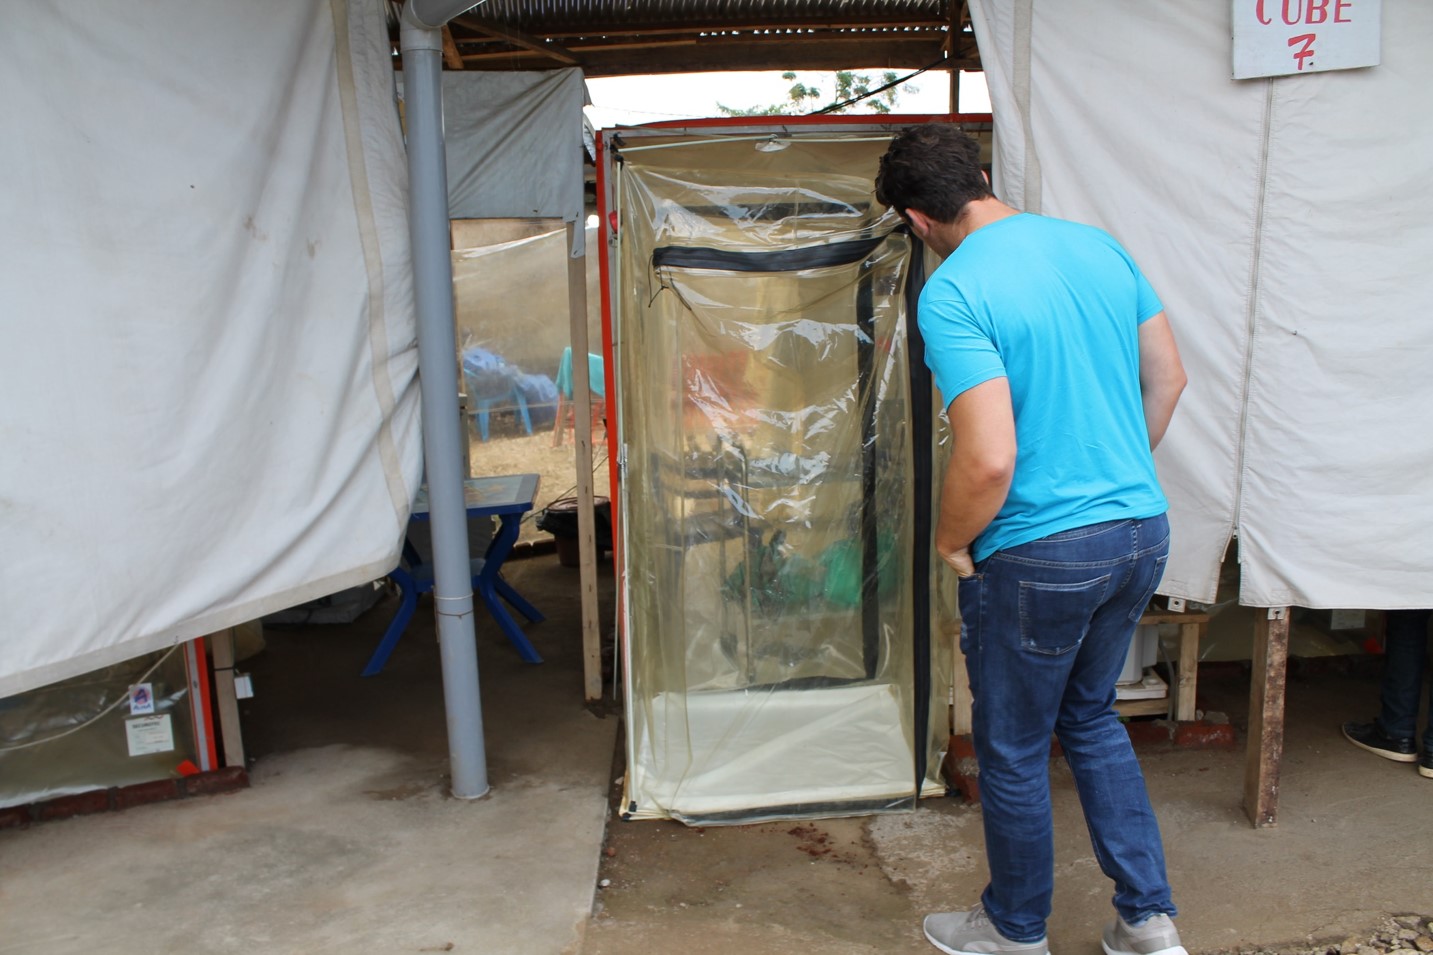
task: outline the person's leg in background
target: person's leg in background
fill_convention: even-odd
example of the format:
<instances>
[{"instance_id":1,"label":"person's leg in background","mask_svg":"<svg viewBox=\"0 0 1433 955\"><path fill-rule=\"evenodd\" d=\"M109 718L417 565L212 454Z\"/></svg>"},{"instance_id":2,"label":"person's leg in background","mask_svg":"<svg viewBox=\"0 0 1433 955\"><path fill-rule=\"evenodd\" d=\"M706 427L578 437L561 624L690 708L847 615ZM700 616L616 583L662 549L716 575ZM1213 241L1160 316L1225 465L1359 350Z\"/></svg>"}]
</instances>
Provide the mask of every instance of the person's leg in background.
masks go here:
<instances>
[{"instance_id":1,"label":"person's leg in background","mask_svg":"<svg viewBox=\"0 0 1433 955\"><path fill-rule=\"evenodd\" d=\"M1413 738L1417 736L1417 720L1428 655L1428 626L1433 609L1386 611L1385 650L1385 668L1381 686L1381 711L1378 721L1389 736ZM1429 682L1429 714L1422 738L1422 749L1418 770L1422 776L1433 778L1433 682Z\"/></svg>"},{"instance_id":2,"label":"person's leg in background","mask_svg":"<svg viewBox=\"0 0 1433 955\"><path fill-rule=\"evenodd\" d=\"M1428 626L1433 609L1387 610L1385 634L1385 664L1380 693L1381 711L1378 720L1380 727L1388 736L1396 738L1413 738L1417 736L1417 718L1424 680L1428 646ZM1433 740L1433 730L1424 734L1425 749Z\"/></svg>"},{"instance_id":3,"label":"person's leg in background","mask_svg":"<svg viewBox=\"0 0 1433 955\"><path fill-rule=\"evenodd\" d=\"M1381 757L1400 762L1417 762L1416 725L1426 662L1429 620L1433 610L1412 609L1386 611L1384 674L1381 683L1379 716L1372 721L1344 723L1343 734L1354 744ZM1424 733L1425 762L1429 748L1433 746L1433 728ZM1433 775L1433 765L1429 765L1425 775Z\"/></svg>"}]
</instances>

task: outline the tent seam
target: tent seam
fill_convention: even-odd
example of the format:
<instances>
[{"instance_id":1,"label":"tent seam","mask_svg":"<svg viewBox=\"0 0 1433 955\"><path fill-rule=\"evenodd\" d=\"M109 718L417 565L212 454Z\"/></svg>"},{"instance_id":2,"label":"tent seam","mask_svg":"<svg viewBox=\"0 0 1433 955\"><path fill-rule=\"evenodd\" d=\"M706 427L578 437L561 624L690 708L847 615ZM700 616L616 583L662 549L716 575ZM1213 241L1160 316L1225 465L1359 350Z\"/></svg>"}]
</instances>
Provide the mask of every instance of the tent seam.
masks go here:
<instances>
[{"instance_id":1,"label":"tent seam","mask_svg":"<svg viewBox=\"0 0 1433 955\"><path fill-rule=\"evenodd\" d=\"M1024 143L1024 162L1021 203L1022 211L1040 215L1042 207L1042 172L1034 140L1031 112L1031 75L1033 12L1034 0L1018 0L1014 14L1014 46L1012 58L1013 89L1020 113Z\"/></svg>"},{"instance_id":2,"label":"tent seam","mask_svg":"<svg viewBox=\"0 0 1433 955\"><path fill-rule=\"evenodd\" d=\"M382 418L377 435L378 449L387 488L399 526L405 526L412 497L403 478L392 428L396 405L392 381L388 375L388 358L384 353L386 319L382 255L379 246L361 132L362 119L355 84L347 0L330 0L329 4L334 23L336 50L336 70L353 202L368 283L368 336L371 365L370 378Z\"/></svg>"},{"instance_id":3,"label":"tent seam","mask_svg":"<svg viewBox=\"0 0 1433 955\"><path fill-rule=\"evenodd\" d=\"M1239 536L1245 497L1245 485L1248 474L1247 450L1249 419L1249 398L1253 388L1253 376L1257 346L1262 264L1262 243L1268 186L1268 171L1275 102L1276 81L1271 78L1267 82L1261 137L1257 190L1248 281L1246 288L1246 318L1244 362L1240 400L1240 412L1236 451L1236 471L1235 499L1228 534L1230 538ZM1240 563L1243 558L1241 537Z\"/></svg>"}]
</instances>

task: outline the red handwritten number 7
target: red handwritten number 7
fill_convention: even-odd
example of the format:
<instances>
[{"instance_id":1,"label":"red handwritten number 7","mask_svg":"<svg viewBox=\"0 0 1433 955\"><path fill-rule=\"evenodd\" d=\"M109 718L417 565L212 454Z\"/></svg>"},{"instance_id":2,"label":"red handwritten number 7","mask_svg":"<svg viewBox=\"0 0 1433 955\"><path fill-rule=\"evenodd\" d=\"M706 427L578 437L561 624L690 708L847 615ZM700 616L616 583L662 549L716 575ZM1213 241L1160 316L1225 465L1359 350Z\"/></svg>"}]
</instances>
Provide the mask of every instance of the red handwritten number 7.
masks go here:
<instances>
[{"instance_id":1,"label":"red handwritten number 7","mask_svg":"<svg viewBox=\"0 0 1433 955\"><path fill-rule=\"evenodd\" d=\"M1295 52L1294 57L1297 62L1297 69L1302 70L1305 65L1305 58L1313 58L1314 52L1312 46L1316 39L1316 34L1306 34L1292 37L1288 40L1288 44L1291 48L1298 44L1303 43Z\"/></svg>"}]
</instances>

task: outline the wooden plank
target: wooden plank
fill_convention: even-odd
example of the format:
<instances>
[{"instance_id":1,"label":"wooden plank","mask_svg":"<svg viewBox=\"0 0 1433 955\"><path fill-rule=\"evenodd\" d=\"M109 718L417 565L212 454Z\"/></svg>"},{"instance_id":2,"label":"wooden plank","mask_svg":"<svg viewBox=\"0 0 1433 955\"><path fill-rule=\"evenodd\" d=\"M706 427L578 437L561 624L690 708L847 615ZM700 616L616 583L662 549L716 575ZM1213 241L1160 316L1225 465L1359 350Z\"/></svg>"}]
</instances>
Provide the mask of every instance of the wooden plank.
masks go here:
<instances>
[{"instance_id":1,"label":"wooden plank","mask_svg":"<svg viewBox=\"0 0 1433 955\"><path fill-rule=\"evenodd\" d=\"M234 675L234 632L231 628L210 635L206 640L210 648L214 670L215 707L217 711L223 747L223 758L225 767L245 767L245 759Z\"/></svg>"},{"instance_id":2,"label":"wooden plank","mask_svg":"<svg viewBox=\"0 0 1433 955\"><path fill-rule=\"evenodd\" d=\"M1150 699L1117 700L1114 709L1122 717L1157 715L1162 716L1168 716L1170 700L1166 697Z\"/></svg>"},{"instance_id":3,"label":"wooden plank","mask_svg":"<svg viewBox=\"0 0 1433 955\"><path fill-rule=\"evenodd\" d=\"M1284 729L1284 712L1290 615L1288 607L1269 608L1256 618L1245 769L1244 808L1255 828L1274 827L1277 823L1277 811Z\"/></svg>"},{"instance_id":4,"label":"wooden plank","mask_svg":"<svg viewBox=\"0 0 1433 955\"><path fill-rule=\"evenodd\" d=\"M597 587L592 442L592 415L585 413L575 414L576 472L578 495L578 534L582 628L584 698L590 702L602 699L602 687L600 627ZM570 333L574 358L572 365L574 396L590 396L589 364L586 358L589 352L586 293L587 289L585 256L574 257L568 252L568 280ZM567 224L568 249L570 249L584 223L576 222ZM588 408L589 400L573 401L577 408Z\"/></svg>"}]
</instances>

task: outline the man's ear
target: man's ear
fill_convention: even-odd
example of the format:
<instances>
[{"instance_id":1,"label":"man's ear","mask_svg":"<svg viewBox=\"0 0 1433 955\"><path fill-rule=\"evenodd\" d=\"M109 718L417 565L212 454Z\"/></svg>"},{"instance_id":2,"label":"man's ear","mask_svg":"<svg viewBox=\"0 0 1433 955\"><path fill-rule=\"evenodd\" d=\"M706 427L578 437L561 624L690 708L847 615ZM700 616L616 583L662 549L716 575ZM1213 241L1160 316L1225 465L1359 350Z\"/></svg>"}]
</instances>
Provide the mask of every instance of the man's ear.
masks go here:
<instances>
[{"instance_id":1,"label":"man's ear","mask_svg":"<svg viewBox=\"0 0 1433 955\"><path fill-rule=\"evenodd\" d=\"M913 208L907 208L905 215L907 220L910 224L913 233L922 241L926 241L933 225L932 220L925 213Z\"/></svg>"}]
</instances>

